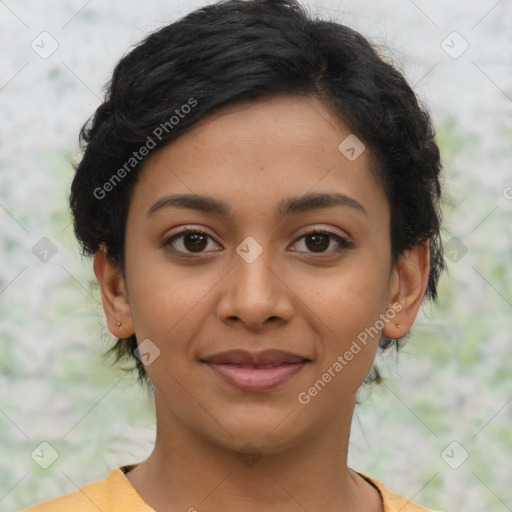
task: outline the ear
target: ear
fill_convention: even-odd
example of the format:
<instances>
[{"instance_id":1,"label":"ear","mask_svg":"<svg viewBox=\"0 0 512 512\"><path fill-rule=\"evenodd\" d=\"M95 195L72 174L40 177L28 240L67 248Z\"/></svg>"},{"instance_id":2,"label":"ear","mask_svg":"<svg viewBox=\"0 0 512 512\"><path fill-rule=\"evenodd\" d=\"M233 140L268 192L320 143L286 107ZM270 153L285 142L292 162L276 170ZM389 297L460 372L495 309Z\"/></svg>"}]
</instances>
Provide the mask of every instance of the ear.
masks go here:
<instances>
[{"instance_id":1,"label":"ear","mask_svg":"<svg viewBox=\"0 0 512 512\"><path fill-rule=\"evenodd\" d=\"M107 322L108 329L115 337L122 338L128 337L134 333L131 311L128 299L126 284L121 270L118 266L114 265L108 256L106 248L102 245L95 253L93 263L94 272L100 288L103 306Z\"/></svg>"},{"instance_id":2,"label":"ear","mask_svg":"<svg viewBox=\"0 0 512 512\"><path fill-rule=\"evenodd\" d=\"M430 244L428 240L424 243L416 246L410 250L403 253L400 257L397 267L393 269L390 281L390 291L388 309L396 311L393 321L387 323L383 329L382 334L390 338L397 339L405 335L411 328L416 318L424 297L428 282L430 270Z\"/></svg>"}]
</instances>

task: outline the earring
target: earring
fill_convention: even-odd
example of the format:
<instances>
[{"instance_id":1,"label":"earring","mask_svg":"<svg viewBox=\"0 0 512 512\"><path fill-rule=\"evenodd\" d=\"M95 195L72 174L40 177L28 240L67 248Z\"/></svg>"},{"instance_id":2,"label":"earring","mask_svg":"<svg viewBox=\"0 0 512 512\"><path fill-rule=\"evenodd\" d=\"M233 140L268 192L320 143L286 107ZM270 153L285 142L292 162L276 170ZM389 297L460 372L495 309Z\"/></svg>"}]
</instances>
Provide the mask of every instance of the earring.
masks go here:
<instances>
[{"instance_id":1,"label":"earring","mask_svg":"<svg viewBox=\"0 0 512 512\"><path fill-rule=\"evenodd\" d=\"M121 326L121 323L119 322L117 322L117 326Z\"/></svg>"},{"instance_id":2,"label":"earring","mask_svg":"<svg viewBox=\"0 0 512 512\"><path fill-rule=\"evenodd\" d=\"M396 328L400 329L401 327L401 325L400 324L396 324Z\"/></svg>"}]
</instances>

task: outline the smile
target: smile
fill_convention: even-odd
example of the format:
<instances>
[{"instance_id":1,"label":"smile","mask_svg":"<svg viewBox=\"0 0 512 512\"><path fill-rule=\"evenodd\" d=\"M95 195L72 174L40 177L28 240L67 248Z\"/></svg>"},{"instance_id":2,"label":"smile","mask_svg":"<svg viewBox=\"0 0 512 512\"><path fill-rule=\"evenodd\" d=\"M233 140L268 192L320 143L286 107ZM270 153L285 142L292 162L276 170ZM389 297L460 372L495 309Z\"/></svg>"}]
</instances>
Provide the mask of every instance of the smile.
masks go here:
<instances>
[{"instance_id":1,"label":"smile","mask_svg":"<svg viewBox=\"0 0 512 512\"><path fill-rule=\"evenodd\" d=\"M256 392L270 390L286 383L301 371L311 360L298 354L274 349L253 353L242 350L234 350L217 353L202 360L213 372L219 378L232 386L245 391Z\"/></svg>"},{"instance_id":2,"label":"smile","mask_svg":"<svg viewBox=\"0 0 512 512\"><path fill-rule=\"evenodd\" d=\"M307 361L292 363L282 363L274 366L266 365L262 366L250 365L244 365L232 363L216 363L206 362L207 366L221 379L234 387L246 391L254 392L270 390L283 384L293 378L309 362Z\"/></svg>"}]
</instances>

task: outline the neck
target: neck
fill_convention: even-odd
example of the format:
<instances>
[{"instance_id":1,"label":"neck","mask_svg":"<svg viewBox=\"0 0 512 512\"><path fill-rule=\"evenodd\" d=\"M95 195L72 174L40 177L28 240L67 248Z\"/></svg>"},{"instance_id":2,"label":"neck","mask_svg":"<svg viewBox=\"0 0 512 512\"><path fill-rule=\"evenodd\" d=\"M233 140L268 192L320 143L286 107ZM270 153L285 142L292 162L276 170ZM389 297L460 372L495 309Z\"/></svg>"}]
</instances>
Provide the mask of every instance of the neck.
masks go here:
<instances>
[{"instance_id":1,"label":"neck","mask_svg":"<svg viewBox=\"0 0 512 512\"><path fill-rule=\"evenodd\" d=\"M351 512L377 510L376 505L380 500L377 491L347 467L347 457L350 428L354 402L338 418L327 425L320 426L305 439L295 440L290 446L277 450L266 447L261 451L249 443L245 445L242 451L214 442L183 423L168 408L160 407L157 396L157 435L154 449L149 458L127 474L128 479L144 500L158 512L191 511L206 512L222 510L226 512L236 511L253 512L264 510L285 512L298 510Z\"/></svg>"}]
</instances>

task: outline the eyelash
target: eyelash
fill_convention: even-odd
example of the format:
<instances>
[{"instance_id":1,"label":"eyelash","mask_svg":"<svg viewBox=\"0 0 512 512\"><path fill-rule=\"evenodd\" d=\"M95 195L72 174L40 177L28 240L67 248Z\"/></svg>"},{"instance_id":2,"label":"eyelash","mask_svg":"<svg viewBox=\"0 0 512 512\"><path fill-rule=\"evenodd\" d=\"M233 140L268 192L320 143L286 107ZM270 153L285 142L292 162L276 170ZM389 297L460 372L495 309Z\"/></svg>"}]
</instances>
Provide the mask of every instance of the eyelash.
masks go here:
<instances>
[{"instance_id":1,"label":"eyelash","mask_svg":"<svg viewBox=\"0 0 512 512\"><path fill-rule=\"evenodd\" d=\"M334 239L339 246L337 250L329 250L322 252L307 252L307 254L316 255L320 257L327 254L328 255L334 252L339 253L343 252L348 249L352 248L354 244L347 239L331 231L319 228L321 229L314 229L300 236L295 243L310 236L319 235L325 235L330 237L330 240ZM166 238L162 243L162 247L169 247L176 240L190 234L201 235L213 239L210 234L200 229L185 229ZM182 254L194 256L204 254L200 251L195 253L193 252L188 252L178 251L175 249L171 249L179 254L184 255Z\"/></svg>"}]
</instances>

